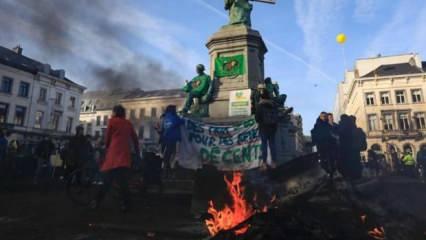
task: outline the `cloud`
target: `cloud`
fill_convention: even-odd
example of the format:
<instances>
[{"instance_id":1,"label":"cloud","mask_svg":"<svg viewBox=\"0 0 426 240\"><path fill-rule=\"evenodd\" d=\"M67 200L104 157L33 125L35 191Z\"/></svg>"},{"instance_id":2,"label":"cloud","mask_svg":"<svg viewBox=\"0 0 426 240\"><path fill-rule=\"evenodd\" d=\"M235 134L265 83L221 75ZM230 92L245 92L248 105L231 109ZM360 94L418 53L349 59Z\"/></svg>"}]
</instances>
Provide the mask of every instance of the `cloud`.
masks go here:
<instances>
[{"instance_id":1,"label":"cloud","mask_svg":"<svg viewBox=\"0 0 426 240\"><path fill-rule=\"evenodd\" d=\"M2 0L0 4L0 28L8 34L0 34L0 44L9 46L21 43L24 47L24 53L31 52L33 57L67 70L67 75L73 79L79 81L92 88L121 86L128 87L140 87L146 89L176 87L180 85L183 80L178 73L171 71L147 54L140 51L144 48L168 56L170 61L182 71L191 71L200 58L197 53L187 48L178 41L180 35L192 36L185 28L173 22L151 15L146 12L131 5L130 1L96 0L75 0L71 1L53 0Z\"/></svg>"},{"instance_id":2,"label":"cloud","mask_svg":"<svg viewBox=\"0 0 426 240\"><path fill-rule=\"evenodd\" d=\"M365 51L365 56L373 56L380 53L385 55L406 53L413 52L422 52L426 51L424 44L426 40L426 35L424 32L424 23L426 20L426 5L423 1L422 4L407 4L407 1L401 1L400 4L396 5L394 12L390 12L391 17L383 25L374 37L373 37Z\"/></svg>"},{"instance_id":3,"label":"cloud","mask_svg":"<svg viewBox=\"0 0 426 240\"><path fill-rule=\"evenodd\" d=\"M308 59L309 64L321 68L325 62L326 57L328 52L326 46L330 40L330 36L334 36L336 33L334 28L339 21L340 15L340 11L345 1L339 0L297 0L293 2L295 3L296 20L298 25L302 31L304 40L304 45L303 50ZM309 70L307 79L318 81L317 73L311 69ZM323 79L330 81L335 82L332 77Z\"/></svg>"},{"instance_id":4,"label":"cloud","mask_svg":"<svg viewBox=\"0 0 426 240\"><path fill-rule=\"evenodd\" d=\"M366 23L372 20L376 14L377 8L380 4L380 0L356 0L355 5L354 16L357 21L362 23Z\"/></svg>"}]
</instances>

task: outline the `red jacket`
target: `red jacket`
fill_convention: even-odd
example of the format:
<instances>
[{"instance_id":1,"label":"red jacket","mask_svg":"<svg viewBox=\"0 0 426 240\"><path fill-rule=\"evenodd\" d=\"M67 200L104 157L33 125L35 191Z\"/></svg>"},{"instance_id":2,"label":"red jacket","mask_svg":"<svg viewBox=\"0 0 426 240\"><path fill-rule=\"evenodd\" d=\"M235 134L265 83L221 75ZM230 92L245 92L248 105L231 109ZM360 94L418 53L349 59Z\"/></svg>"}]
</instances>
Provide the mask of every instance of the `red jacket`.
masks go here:
<instances>
[{"instance_id":1,"label":"red jacket","mask_svg":"<svg viewBox=\"0 0 426 240\"><path fill-rule=\"evenodd\" d=\"M106 141L105 141L107 150L106 153L105 160L102 164L101 171L107 171L113 169L124 167L129 168L131 167L131 151L133 146L137 153L139 153L139 144L137 136L131 122L123 118L114 117L109 120L107 129L106 134Z\"/></svg>"}]
</instances>

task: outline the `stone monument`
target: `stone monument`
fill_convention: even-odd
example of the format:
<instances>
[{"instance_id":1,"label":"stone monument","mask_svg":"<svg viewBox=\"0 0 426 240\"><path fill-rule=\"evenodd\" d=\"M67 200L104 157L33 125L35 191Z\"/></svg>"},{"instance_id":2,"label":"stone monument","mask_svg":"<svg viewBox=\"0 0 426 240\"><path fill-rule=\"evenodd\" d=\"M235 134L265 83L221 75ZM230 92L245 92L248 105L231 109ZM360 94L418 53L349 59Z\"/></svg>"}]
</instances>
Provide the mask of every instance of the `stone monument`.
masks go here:
<instances>
[{"instance_id":1,"label":"stone monument","mask_svg":"<svg viewBox=\"0 0 426 240\"><path fill-rule=\"evenodd\" d=\"M251 28L251 20L250 16L252 9L252 4L247 0L225 0L225 9L229 11L229 24L224 26L210 37L206 45L209 51L210 57L210 66L211 76L214 76L216 80L215 85L215 89L212 101L209 107L209 117L212 119L229 118L229 103L231 91L254 89L264 80L264 56L268 50L259 32Z\"/></svg>"}]
</instances>

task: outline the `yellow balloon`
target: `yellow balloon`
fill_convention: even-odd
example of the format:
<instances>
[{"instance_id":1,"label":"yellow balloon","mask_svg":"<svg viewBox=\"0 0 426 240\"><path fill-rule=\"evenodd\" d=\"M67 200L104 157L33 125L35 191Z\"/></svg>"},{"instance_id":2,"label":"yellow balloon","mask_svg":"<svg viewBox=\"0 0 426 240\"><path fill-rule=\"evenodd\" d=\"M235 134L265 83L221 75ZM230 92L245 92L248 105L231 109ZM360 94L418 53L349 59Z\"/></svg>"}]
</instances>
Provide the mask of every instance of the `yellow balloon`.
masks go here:
<instances>
[{"instance_id":1,"label":"yellow balloon","mask_svg":"<svg viewBox=\"0 0 426 240\"><path fill-rule=\"evenodd\" d=\"M347 38L345 34L343 33L341 33L337 35L336 40L339 44L343 44L345 43Z\"/></svg>"}]
</instances>

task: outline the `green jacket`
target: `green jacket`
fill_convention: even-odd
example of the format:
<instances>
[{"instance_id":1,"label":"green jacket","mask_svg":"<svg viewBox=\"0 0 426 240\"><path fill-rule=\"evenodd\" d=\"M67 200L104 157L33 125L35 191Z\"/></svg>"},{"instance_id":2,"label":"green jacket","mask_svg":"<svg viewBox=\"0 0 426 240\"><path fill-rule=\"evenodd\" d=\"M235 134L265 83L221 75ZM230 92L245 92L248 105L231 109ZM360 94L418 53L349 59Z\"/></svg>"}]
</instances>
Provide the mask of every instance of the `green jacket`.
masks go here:
<instances>
[{"instance_id":1,"label":"green jacket","mask_svg":"<svg viewBox=\"0 0 426 240\"><path fill-rule=\"evenodd\" d=\"M413 166L415 165L415 161L412 155L410 154L408 154L404 156L402 160L402 161L405 166Z\"/></svg>"},{"instance_id":2,"label":"green jacket","mask_svg":"<svg viewBox=\"0 0 426 240\"><path fill-rule=\"evenodd\" d=\"M208 91L211 81L211 77L205 74L203 74L193 78L190 82L185 85L183 89L184 92L192 93L194 96L195 97L203 97Z\"/></svg>"}]
</instances>

